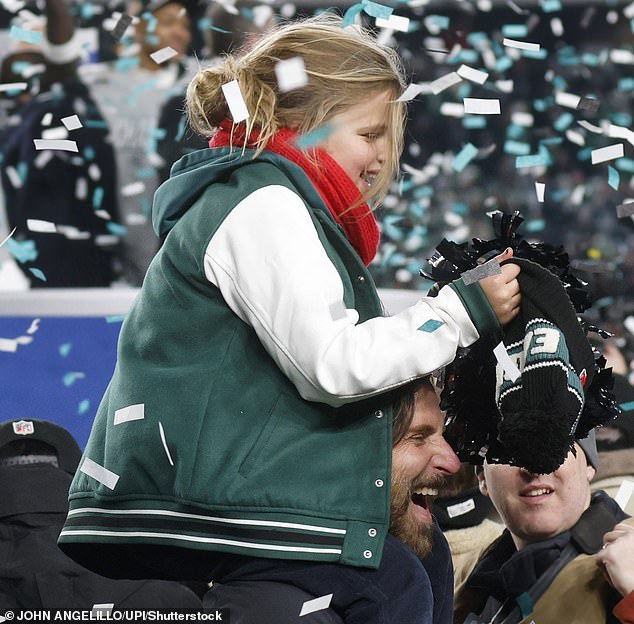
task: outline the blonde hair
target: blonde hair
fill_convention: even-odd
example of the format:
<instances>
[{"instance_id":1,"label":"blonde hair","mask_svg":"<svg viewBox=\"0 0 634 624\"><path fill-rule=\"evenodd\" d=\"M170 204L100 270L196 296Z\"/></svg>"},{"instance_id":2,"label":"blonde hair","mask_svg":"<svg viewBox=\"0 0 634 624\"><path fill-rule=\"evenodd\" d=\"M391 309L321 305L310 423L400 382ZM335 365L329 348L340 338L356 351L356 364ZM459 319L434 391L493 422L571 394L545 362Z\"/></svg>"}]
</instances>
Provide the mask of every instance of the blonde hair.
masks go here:
<instances>
[{"instance_id":1,"label":"blonde hair","mask_svg":"<svg viewBox=\"0 0 634 624\"><path fill-rule=\"evenodd\" d=\"M265 148L268 141L280 128L285 127L304 134L326 123L334 116L380 93L387 93L389 98L386 128L388 146L385 163L372 186L364 195L364 201L371 201L374 208L385 195L396 173L403 146L403 138L406 115L406 104L396 101L406 86L400 58L394 50L379 45L369 31L355 27L342 30L340 17L328 12L316 17L288 24L262 36L259 41L240 56L226 54L223 65L201 69L188 86L186 100L189 123L200 134L207 137L212 136L222 120L231 115L220 87L233 79L237 81L250 114L246 129L249 134L254 127L260 132L255 156ZM275 69L278 61L301 56L309 79L307 86L283 93L278 90Z\"/></svg>"}]
</instances>

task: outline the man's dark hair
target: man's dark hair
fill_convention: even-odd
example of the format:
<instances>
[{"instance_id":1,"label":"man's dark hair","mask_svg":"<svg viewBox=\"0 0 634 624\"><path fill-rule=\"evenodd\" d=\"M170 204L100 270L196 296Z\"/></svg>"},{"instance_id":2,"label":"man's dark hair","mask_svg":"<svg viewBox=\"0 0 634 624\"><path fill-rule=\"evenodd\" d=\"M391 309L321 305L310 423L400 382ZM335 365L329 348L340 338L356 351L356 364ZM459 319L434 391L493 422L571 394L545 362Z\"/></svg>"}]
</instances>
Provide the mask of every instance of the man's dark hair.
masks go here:
<instances>
[{"instance_id":1,"label":"man's dark hair","mask_svg":"<svg viewBox=\"0 0 634 624\"><path fill-rule=\"evenodd\" d=\"M415 408L415 396L417 391L423 386L433 387L429 377L423 377L407 384L398 389L393 404L393 422L392 431L393 447L400 443L409 429L414 416Z\"/></svg>"}]
</instances>

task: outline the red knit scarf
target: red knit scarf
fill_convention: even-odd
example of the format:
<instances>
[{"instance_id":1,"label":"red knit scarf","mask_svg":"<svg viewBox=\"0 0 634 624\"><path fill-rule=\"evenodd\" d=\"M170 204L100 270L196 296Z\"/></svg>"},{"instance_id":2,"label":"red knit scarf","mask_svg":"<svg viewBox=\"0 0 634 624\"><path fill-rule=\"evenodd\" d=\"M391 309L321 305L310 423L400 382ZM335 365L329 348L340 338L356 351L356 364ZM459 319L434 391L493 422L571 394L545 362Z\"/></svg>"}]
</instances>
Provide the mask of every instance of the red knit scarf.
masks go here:
<instances>
[{"instance_id":1,"label":"red knit scarf","mask_svg":"<svg viewBox=\"0 0 634 624\"><path fill-rule=\"evenodd\" d=\"M354 209L349 207L361 200L361 193L351 179L335 160L322 149L316 148L314 151L319 167L312 163L300 149L296 148L294 144L298 134L286 128L282 128L267 142L266 149L278 154L300 166L317 190L336 221L344 230L349 241L367 267L377 253L379 238L379 230L373 214L366 203L360 203ZM209 147L214 148L235 145L244 146L245 129L242 125L235 127L231 136L232 123L228 118L222 122L219 130L209 142ZM254 148L259 135L255 129L249 136L246 144L246 148Z\"/></svg>"}]
</instances>

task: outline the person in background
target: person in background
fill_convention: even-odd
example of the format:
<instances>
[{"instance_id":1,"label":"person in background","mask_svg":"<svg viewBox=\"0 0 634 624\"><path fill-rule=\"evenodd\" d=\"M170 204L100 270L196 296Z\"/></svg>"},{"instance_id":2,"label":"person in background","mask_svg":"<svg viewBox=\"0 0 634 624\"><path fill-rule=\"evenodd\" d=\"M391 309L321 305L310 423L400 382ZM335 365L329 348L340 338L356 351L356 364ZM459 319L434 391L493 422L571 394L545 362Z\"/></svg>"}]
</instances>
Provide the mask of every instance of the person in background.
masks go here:
<instances>
[{"instance_id":1,"label":"person in background","mask_svg":"<svg viewBox=\"0 0 634 624\"><path fill-rule=\"evenodd\" d=\"M92 609L95 604L113 604L115 609L138 608L203 608L200 600L192 590L180 584L166 581L114 580L102 577L79 566L59 550L56 540L68 510L67 490L80 461L81 450L69 432L54 423L38 419L15 419L0 424L0 609Z\"/></svg>"},{"instance_id":2,"label":"person in background","mask_svg":"<svg viewBox=\"0 0 634 624\"><path fill-rule=\"evenodd\" d=\"M563 464L551 474L539 475L514 466L484 463L478 474L480 488L483 494L490 497L507 530L481 555L463 587L457 594L454 621L458 623L473 624L486 622L491 624L529 622L583 622L589 624L605 624L613 622L622 598L608 583L594 555L602 548L604 536L622 522L634 527L633 522L608 495L600 491L592 494L589 486L599 461L593 434L577 442Z\"/></svg>"},{"instance_id":3,"label":"person in background","mask_svg":"<svg viewBox=\"0 0 634 624\"><path fill-rule=\"evenodd\" d=\"M68 18L64 0L45 0L46 19L23 24L26 29L44 34L42 45L18 42L2 61L0 79L1 83L26 83L27 87L0 94L9 100L9 114L5 127L0 130L0 169L8 232L16 231L7 243L8 249L32 287L108 287L115 278L114 258L118 240L109 229L110 223L119 220L116 170L113 151L101 111L87 89L75 73L75 55L67 52L75 28ZM55 138L75 141L78 153L56 150L36 150L34 139ZM82 125L68 131L61 120L76 116ZM39 220L49 224L44 230L36 225Z\"/></svg>"}]
</instances>

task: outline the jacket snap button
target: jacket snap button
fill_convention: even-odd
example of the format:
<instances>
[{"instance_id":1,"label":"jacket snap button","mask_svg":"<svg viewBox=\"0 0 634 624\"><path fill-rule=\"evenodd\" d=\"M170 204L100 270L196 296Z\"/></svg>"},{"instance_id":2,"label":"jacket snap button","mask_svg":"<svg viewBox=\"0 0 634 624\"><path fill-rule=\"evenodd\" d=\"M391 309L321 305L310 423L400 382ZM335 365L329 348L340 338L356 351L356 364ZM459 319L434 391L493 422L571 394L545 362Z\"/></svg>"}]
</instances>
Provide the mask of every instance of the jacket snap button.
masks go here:
<instances>
[{"instance_id":1,"label":"jacket snap button","mask_svg":"<svg viewBox=\"0 0 634 624\"><path fill-rule=\"evenodd\" d=\"M359 282L363 282L365 281L365 277L361 275L357 277L357 279Z\"/></svg>"},{"instance_id":2,"label":"jacket snap button","mask_svg":"<svg viewBox=\"0 0 634 624\"><path fill-rule=\"evenodd\" d=\"M368 531L368 535L371 537L375 537L377 534L377 530L374 528L370 528Z\"/></svg>"},{"instance_id":3,"label":"jacket snap button","mask_svg":"<svg viewBox=\"0 0 634 624\"><path fill-rule=\"evenodd\" d=\"M381 488L379 487L383 487L384 483L384 481L380 479L377 479L375 482L375 486Z\"/></svg>"},{"instance_id":4,"label":"jacket snap button","mask_svg":"<svg viewBox=\"0 0 634 624\"><path fill-rule=\"evenodd\" d=\"M363 553L364 558L368 559L372 557L372 552L369 550L365 550Z\"/></svg>"},{"instance_id":5,"label":"jacket snap button","mask_svg":"<svg viewBox=\"0 0 634 624\"><path fill-rule=\"evenodd\" d=\"M383 411L379 409L380 410L376 410L374 416L379 419L383 417L384 415Z\"/></svg>"}]
</instances>

